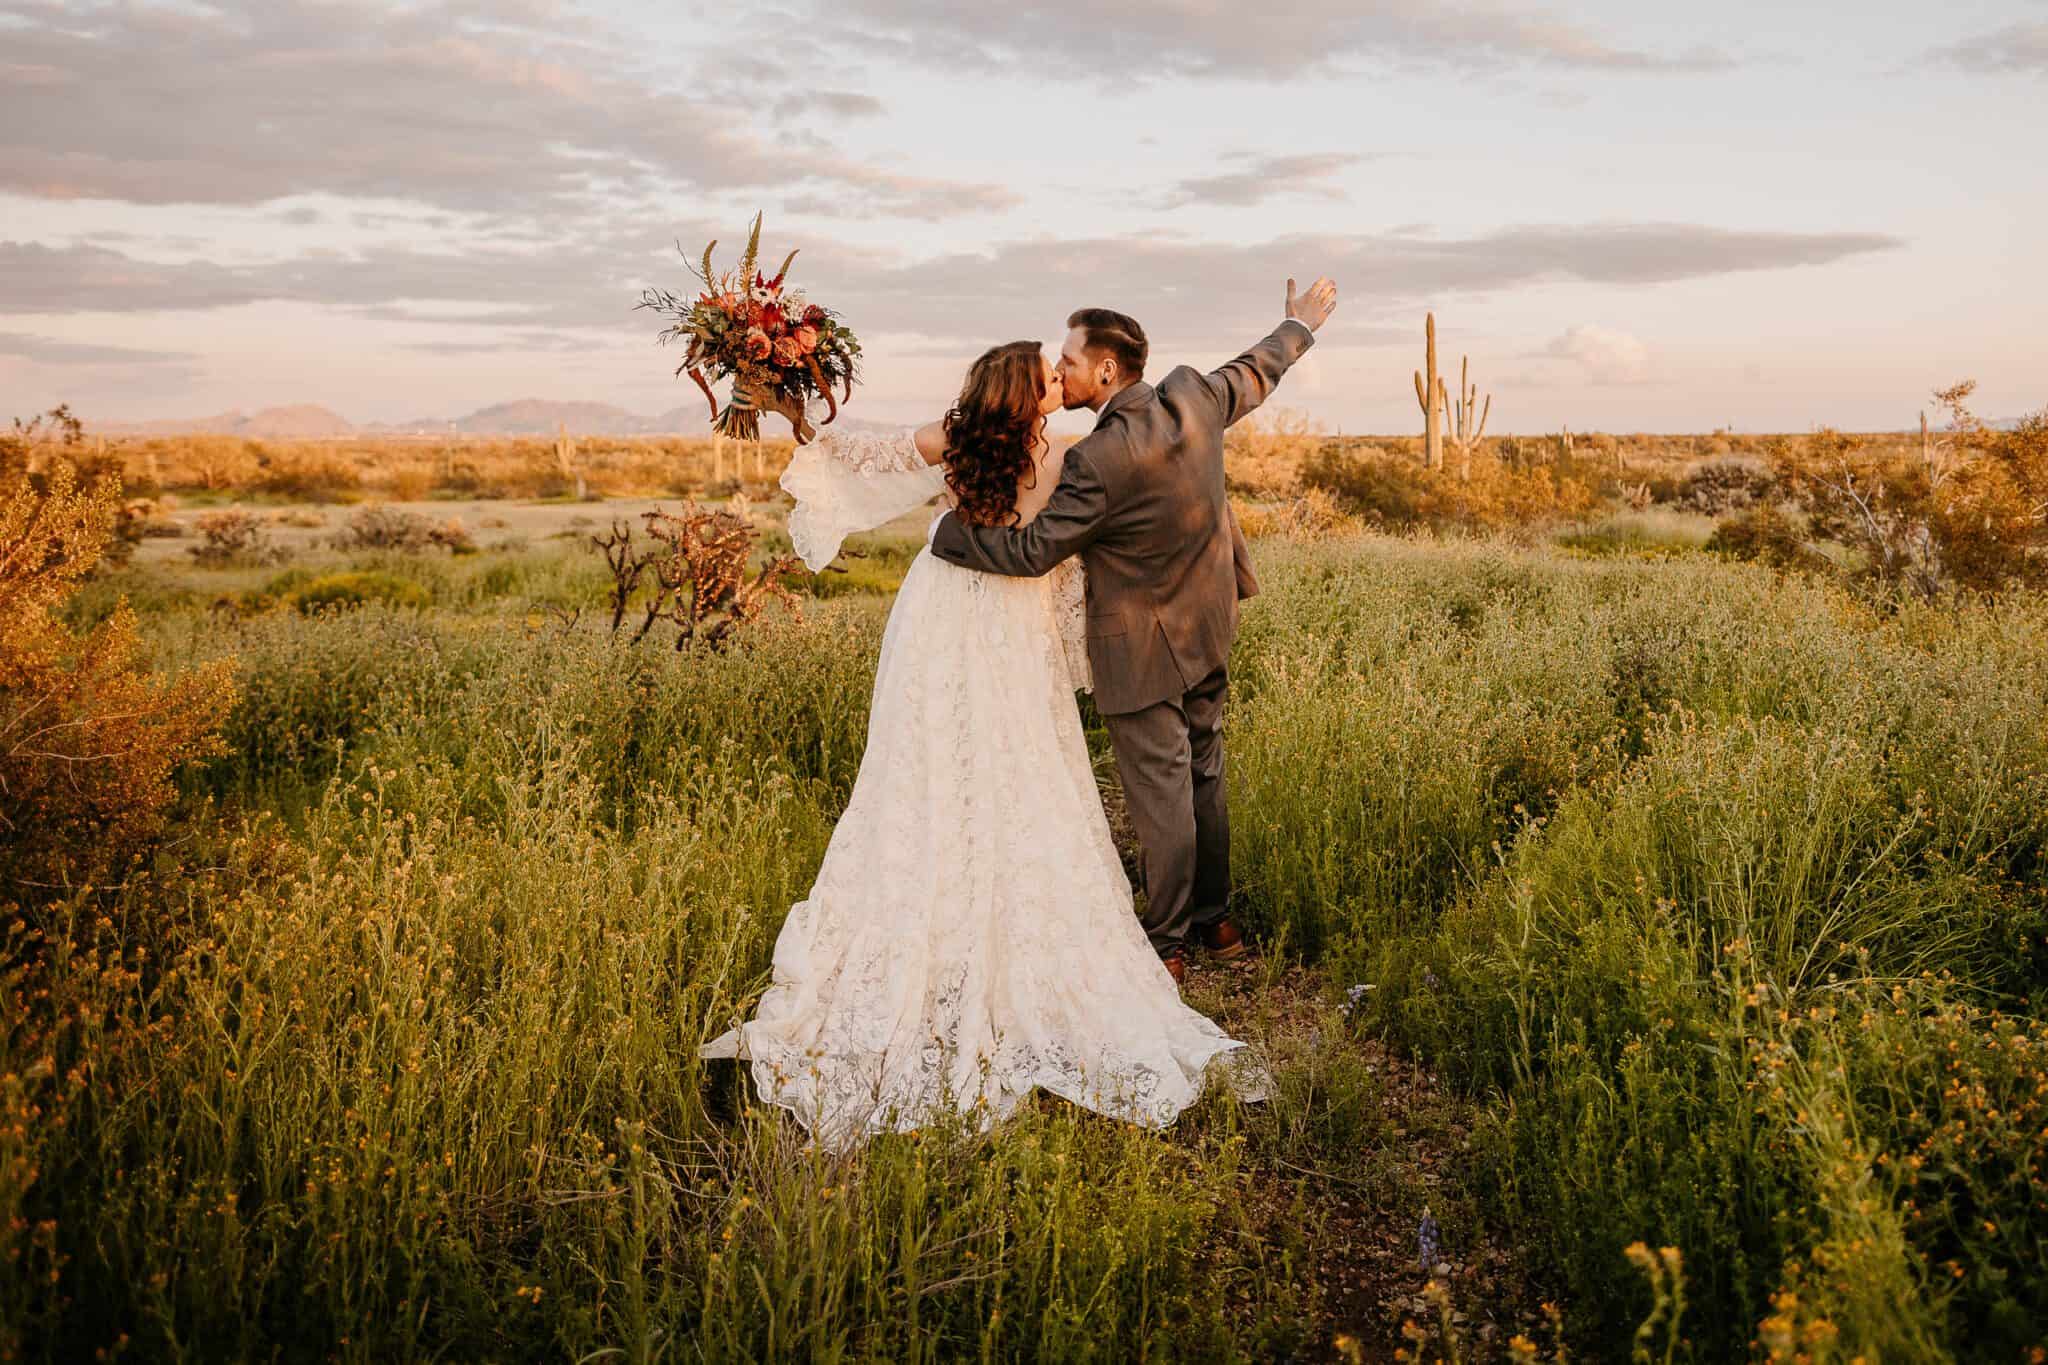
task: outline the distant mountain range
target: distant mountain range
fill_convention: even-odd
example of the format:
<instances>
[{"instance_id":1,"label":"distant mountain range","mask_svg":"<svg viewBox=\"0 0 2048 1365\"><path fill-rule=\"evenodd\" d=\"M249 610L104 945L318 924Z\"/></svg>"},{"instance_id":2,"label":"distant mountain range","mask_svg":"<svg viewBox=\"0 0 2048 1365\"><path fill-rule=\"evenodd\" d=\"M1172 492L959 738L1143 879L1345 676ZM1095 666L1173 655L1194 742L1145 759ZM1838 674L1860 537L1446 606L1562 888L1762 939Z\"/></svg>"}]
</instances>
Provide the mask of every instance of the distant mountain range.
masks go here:
<instances>
[{"instance_id":1,"label":"distant mountain range","mask_svg":"<svg viewBox=\"0 0 2048 1365\"><path fill-rule=\"evenodd\" d=\"M523 399L495 404L457 418L422 418L406 422L356 424L330 409L313 404L272 407L248 413L237 410L191 419L162 419L125 423L87 423L90 431L110 435L224 434L251 438L312 439L383 435L551 435L562 429L576 435L703 435L710 431L705 405L683 405L649 417L603 403Z\"/></svg>"}]
</instances>

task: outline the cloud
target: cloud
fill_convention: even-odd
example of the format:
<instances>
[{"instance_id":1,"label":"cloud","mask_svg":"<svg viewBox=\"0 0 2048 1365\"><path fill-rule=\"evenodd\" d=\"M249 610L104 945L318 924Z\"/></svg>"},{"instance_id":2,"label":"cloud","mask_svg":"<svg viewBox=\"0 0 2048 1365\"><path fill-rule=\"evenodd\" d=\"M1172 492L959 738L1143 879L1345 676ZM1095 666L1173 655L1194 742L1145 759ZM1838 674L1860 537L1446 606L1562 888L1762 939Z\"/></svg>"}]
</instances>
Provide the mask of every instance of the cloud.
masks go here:
<instances>
[{"instance_id":1,"label":"cloud","mask_svg":"<svg viewBox=\"0 0 2048 1365\"><path fill-rule=\"evenodd\" d=\"M173 264L144 261L107 246L86 244L58 247L35 242L0 242L0 313L57 313L79 311L171 311L225 307L278 296L275 286L266 287L254 273L202 261Z\"/></svg>"},{"instance_id":2,"label":"cloud","mask_svg":"<svg viewBox=\"0 0 2048 1365\"><path fill-rule=\"evenodd\" d=\"M841 192L785 195L781 205L787 212L844 218L881 217L937 221L974 213L1001 211L1024 203L1024 197L1005 186L962 184L859 167L844 170L845 184L859 191L851 195Z\"/></svg>"},{"instance_id":3,"label":"cloud","mask_svg":"<svg viewBox=\"0 0 2048 1365\"><path fill-rule=\"evenodd\" d=\"M595 349L595 344L587 337L557 332L529 331L485 339L434 340L405 343L405 349L436 355L492 354L510 352L529 352L578 353Z\"/></svg>"},{"instance_id":4,"label":"cloud","mask_svg":"<svg viewBox=\"0 0 2048 1365\"><path fill-rule=\"evenodd\" d=\"M1593 324L1578 324L1552 340L1539 354L1544 357L1571 361L1580 367L1587 382L1597 385L1634 385L1649 382L1651 375L1651 354L1646 344L1629 333Z\"/></svg>"},{"instance_id":5,"label":"cloud","mask_svg":"<svg viewBox=\"0 0 2048 1365\"><path fill-rule=\"evenodd\" d=\"M196 356L189 353L150 350L76 342L36 335L0 332L0 356L14 356L47 365L157 365L195 360Z\"/></svg>"},{"instance_id":6,"label":"cloud","mask_svg":"<svg viewBox=\"0 0 2048 1365\"><path fill-rule=\"evenodd\" d=\"M1238 0L1126 0L1116 7L1113 27L1079 21L1088 12L1054 0L1015 0L1002 4L959 5L955 0L834 0L814 7L819 20L840 20L836 33L847 44L937 67L1031 63L1046 69L1072 70L1120 81L1197 76L1274 79L1361 66L1453 66L1466 73L1524 66L1619 72L1707 71L1732 65L1728 56L1710 48L1661 53L1621 44L1546 11L1501 0L1456 4L1441 0L1369 0L1336 6L1324 0L1267 0L1250 10Z\"/></svg>"},{"instance_id":7,"label":"cloud","mask_svg":"<svg viewBox=\"0 0 2048 1365\"><path fill-rule=\"evenodd\" d=\"M28 0L0 0L7 38L0 81L0 190L47 199L102 198L148 204L254 204L305 192L408 201L460 212L532 216L556 222L658 194L790 187L829 192L857 211L891 211L922 193L927 216L974 212L1008 202L1001 187L903 181L814 141L760 136L728 107L636 66L632 50L566 7L542 3L489 7L439 0L402 8L387 1L347 6L312 0L249 0L196 10L144 4L77 3L55 8ZM856 92L832 90L805 99L840 118L872 112L879 104Z\"/></svg>"},{"instance_id":8,"label":"cloud","mask_svg":"<svg viewBox=\"0 0 2048 1365\"><path fill-rule=\"evenodd\" d=\"M980 251L910 261L823 240L806 241L799 276L812 295L843 311L857 329L976 341L992 336L1041 336L1074 306L1103 303L1137 315L1155 335L1227 341L1278 320L1285 278L1330 274L1351 302L1330 326L1333 339L1362 323L1383 329L1395 315L1441 298L1562 282L1636 286L1833 262L1902 246L1900 239L1875 234L1758 232L1681 223L1515 226L1460 239L1410 233L1286 237L1247 246L1145 237L1011 241ZM457 253L382 246L253 265L149 261L103 246L0 242L0 314L211 309L276 299L326 305L378 319L544 328L656 329L631 307L647 284L685 287L686 270L666 236L621 231L539 251L479 247ZM685 227L686 247L710 236ZM1361 330L1358 344L1385 338Z\"/></svg>"},{"instance_id":9,"label":"cloud","mask_svg":"<svg viewBox=\"0 0 2048 1365\"><path fill-rule=\"evenodd\" d=\"M1181 180L1168 194L1160 206L1170 208L1195 204L1251 206L1281 195L1312 195L1329 199L1343 199L1343 192L1328 181L1339 172L1366 159L1361 155L1341 152L1231 158L1245 165L1239 170Z\"/></svg>"},{"instance_id":10,"label":"cloud","mask_svg":"<svg viewBox=\"0 0 2048 1365\"><path fill-rule=\"evenodd\" d=\"M1100 304L1131 312L1155 334L1225 340L1278 320L1285 278L1328 274L1338 281L1345 301L1328 335L1340 340L1358 320L1384 325L1395 311L1417 309L1445 295L1491 292L1559 282L1635 286L1833 262L1904 245L1895 237L1857 232L1797 233L1747 231L1688 224L1622 224L1515 226L1459 239L1396 233L1286 237L1245 246L1139 237L1068 241L1047 239L1001 244L984 253L951 255L904 265L841 270L820 254L831 276L833 303L864 324L939 335L1029 335L1075 305Z\"/></svg>"},{"instance_id":11,"label":"cloud","mask_svg":"<svg viewBox=\"0 0 2048 1365\"><path fill-rule=\"evenodd\" d=\"M880 99L862 92L826 90L813 92L798 91L783 95L776 102L774 108L777 115L784 118L794 118L807 114L815 113L842 118L859 118L879 116L886 110Z\"/></svg>"},{"instance_id":12,"label":"cloud","mask_svg":"<svg viewBox=\"0 0 2048 1365\"><path fill-rule=\"evenodd\" d=\"M2018 22L1938 50L1932 54L1933 60L1967 71L1990 74L2003 73L2048 74L2048 22Z\"/></svg>"}]
</instances>

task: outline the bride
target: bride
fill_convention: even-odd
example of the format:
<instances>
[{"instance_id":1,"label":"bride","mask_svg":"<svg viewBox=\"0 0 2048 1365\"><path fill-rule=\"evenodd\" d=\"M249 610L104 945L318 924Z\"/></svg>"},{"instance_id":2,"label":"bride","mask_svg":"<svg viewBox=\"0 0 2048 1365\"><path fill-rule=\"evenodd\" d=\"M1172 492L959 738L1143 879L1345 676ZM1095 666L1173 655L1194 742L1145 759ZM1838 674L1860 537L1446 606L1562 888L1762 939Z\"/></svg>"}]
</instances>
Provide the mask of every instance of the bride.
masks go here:
<instances>
[{"instance_id":1,"label":"bride","mask_svg":"<svg viewBox=\"0 0 2048 1365\"><path fill-rule=\"evenodd\" d=\"M746 1059L762 1098L792 1111L824 1146L845 1150L879 1131L916 1129L945 1111L963 1112L984 1128L1013 1112L1036 1087L1120 1119L1163 1127L1198 1097L1214 1061L1244 1099L1264 1098L1265 1070L1210 1020L1190 1008L1133 914L1133 896L1102 809L1073 691L1092 686L1082 636L1083 568L1072 558L1041 578L1011 578L958 567L934 557L927 545L910 566L885 628L863 762L808 898L792 907L773 950L772 978L753 1017L701 1048L701 1056ZM797 500L788 525L797 552L815 572L830 562L847 534L879 525L940 496L979 525L1023 525L1039 514L1057 481L1044 419L1062 406L1059 379L1036 342L999 345L976 359L944 421L892 435L834 432L799 448L781 484Z\"/></svg>"}]
</instances>

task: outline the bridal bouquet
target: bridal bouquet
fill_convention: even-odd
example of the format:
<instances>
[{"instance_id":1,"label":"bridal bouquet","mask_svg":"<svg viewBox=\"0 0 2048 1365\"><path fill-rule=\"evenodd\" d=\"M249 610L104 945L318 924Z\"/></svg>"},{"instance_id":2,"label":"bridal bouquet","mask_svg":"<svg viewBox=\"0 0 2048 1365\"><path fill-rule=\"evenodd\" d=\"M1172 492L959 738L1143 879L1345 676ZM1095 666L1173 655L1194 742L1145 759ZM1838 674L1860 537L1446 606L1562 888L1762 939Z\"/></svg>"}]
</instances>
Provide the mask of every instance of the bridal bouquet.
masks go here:
<instances>
[{"instance_id":1,"label":"bridal bouquet","mask_svg":"<svg viewBox=\"0 0 2048 1365\"><path fill-rule=\"evenodd\" d=\"M788 415L799 441L807 439L809 423L801 416L808 398L821 397L827 405L826 424L837 416L833 385L843 388L843 401L850 400L861 354L859 342L832 311L809 301L785 282L797 251L792 251L772 279L757 271L762 216L757 215L737 271L713 271L714 239L691 269L705 288L693 302L655 287L644 290L640 305L672 319L657 340L665 344L672 338L687 341L686 355L676 374L688 373L708 399L715 431L738 439L758 440L760 410L764 406ZM731 397L721 409L710 385L731 378Z\"/></svg>"}]
</instances>

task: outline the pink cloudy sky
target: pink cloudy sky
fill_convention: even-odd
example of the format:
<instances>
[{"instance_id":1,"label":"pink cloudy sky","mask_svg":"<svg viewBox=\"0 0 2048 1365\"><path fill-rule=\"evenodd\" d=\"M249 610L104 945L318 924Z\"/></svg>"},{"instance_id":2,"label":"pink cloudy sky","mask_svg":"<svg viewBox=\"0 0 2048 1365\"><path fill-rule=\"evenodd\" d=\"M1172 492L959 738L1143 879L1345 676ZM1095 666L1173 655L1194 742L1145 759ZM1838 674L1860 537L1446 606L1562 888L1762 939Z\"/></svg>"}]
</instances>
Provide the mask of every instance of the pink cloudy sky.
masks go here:
<instances>
[{"instance_id":1,"label":"pink cloudy sky","mask_svg":"<svg viewBox=\"0 0 2048 1365\"><path fill-rule=\"evenodd\" d=\"M685 285L673 244L737 237L756 208L815 296L840 308L869 341L870 380L856 411L879 421L933 414L978 348L1020 336L1056 339L1070 307L1105 302L1146 321L1159 365L1221 360L1277 319L1284 276L1336 275L1344 305L1284 398L1334 429L1389 431L1418 425L1411 385L1425 310L1494 392L1494 430L1905 427L1934 386L1974 375L1984 413L2009 416L2048 405L2048 180L2038 169L2048 116L2048 0L1836 4L1726 0L1713 6L1429 0L1334 4L1127 0L1115 6L856 0L658 7L542 0L178 3L0 0L0 418L69 400L90 422L314 401L359 421L450 415L514 396L603 401L650 413L685 401L649 315L630 310L645 284Z\"/></svg>"}]
</instances>

